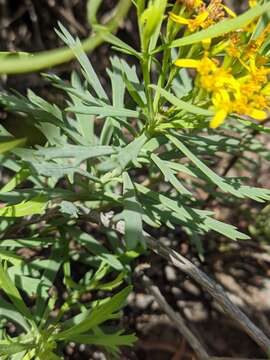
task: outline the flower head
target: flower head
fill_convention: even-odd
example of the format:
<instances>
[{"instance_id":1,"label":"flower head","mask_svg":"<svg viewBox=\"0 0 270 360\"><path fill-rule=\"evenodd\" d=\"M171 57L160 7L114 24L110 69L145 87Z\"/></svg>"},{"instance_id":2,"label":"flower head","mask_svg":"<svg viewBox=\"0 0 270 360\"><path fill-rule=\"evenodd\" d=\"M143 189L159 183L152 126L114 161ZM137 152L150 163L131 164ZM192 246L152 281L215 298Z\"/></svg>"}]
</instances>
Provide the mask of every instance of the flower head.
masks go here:
<instances>
[{"instance_id":1,"label":"flower head","mask_svg":"<svg viewBox=\"0 0 270 360\"><path fill-rule=\"evenodd\" d=\"M175 62L175 66L193 68L197 70L197 76L196 81L198 88L203 89L206 95L209 95L215 114L210 123L211 128L215 128L221 125L229 114L234 113L247 116L257 120L264 120L267 116L267 111L269 110L268 79L267 75L270 73L270 70L262 66L258 67L256 64L255 59L251 59L248 65L244 64L244 70L246 73L243 77L238 77L233 73L231 69L226 68L214 60L205 55L202 59L198 60L188 59L179 59Z\"/></svg>"},{"instance_id":2,"label":"flower head","mask_svg":"<svg viewBox=\"0 0 270 360\"><path fill-rule=\"evenodd\" d=\"M206 27L206 23L207 24L209 23L206 21L209 15L210 14L206 11L204 11L202 12L194 18L189 19L181 16L179 16L173 13L170 13L170 19L175 22L182 25L187 25L189 30L192 32L196 31L197 29Z\"/></svg>"},{"instance_id":3,"label":"flower head","mask_svg":"<svg viewBox=\"0 0 270 360\"><path fill-rule=\"evenodd\" d=\"M193 13L187 17L180 16L174 13L170 13L170 19L175 22L182 25L187 25L188 29L193 32L201 28L204 29L217 22L224 18L226 14L232 17L236 16L231 9L230 9L222 3L222 0L211 0L209 5L207 6L203 1L199 0L180 0L179 2L183 3L189 10L193 10Z\"/></svg>"},{"instance_id":4,"label":"flower head","mask_svg":"<svg viewBox=\"0 0 270 360\"><path fill-rule=\"evenodd\" d=\"M256 1L258 0L249 0L249 6L252 7L256 6L258 2Z\"/></svg>"}]
</instances>

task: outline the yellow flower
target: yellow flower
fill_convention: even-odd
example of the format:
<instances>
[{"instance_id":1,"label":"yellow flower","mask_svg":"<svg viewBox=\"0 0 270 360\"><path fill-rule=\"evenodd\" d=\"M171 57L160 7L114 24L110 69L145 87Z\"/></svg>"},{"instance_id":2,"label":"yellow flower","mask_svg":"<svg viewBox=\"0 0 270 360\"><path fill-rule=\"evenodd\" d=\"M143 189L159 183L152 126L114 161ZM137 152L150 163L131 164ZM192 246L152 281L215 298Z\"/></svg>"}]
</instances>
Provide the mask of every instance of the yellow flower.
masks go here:
<instances>
[{"instance_id":1,"label":"yellow flower","mask_svg":"<svg viewBox=\"0 0 270 360\"><path fill-rule=\"evenodd\" d=\"M221 125L229 114L234 113L247 116L260 121L265 119L269 110L269 96L270 88L268 82L267 76L270 72L267 68L262 66L257 68L255 58L251 58L248 64L242 64L245 71L247 71L247 75L237 78L232 74L232 70L223 68L217 62L205 55L201 60L189 59L179 59L175 61L175 65L179 67L195 68L198 73L196 82L198 87L206 91L209 95L215 111L215 115L210 122L210 127L215 128Z\"/></svg>"},{"instance_id":2,"label":"yellow flower","mask_svg":"<svg viewBox=\"0 0 270 360\"><path fill-rule=\"evenodd\" d=\"M212 98L212 102L215 108L216 112L214 116L210 122L210 127L212 128L216 128L223 124L223 123L228 115L228 114L232 112L232 106L230 96L228 92L224 89L220 89L220 90L214 93L213 94Z\"/></svg>"},{"instance_id":3,"label":"yellow flower","mask_svg":"<svg viewBox=\"0 0 270 360\"><path fill-rule=\"evenodd\" d=\"M228 114L226 110L224 109L220 109L220 110L216 112L216 113L210 122L210 127L212 128L216 128L223 124Z\"/></svg>"},{"instance_id":4,"label":"yellow flower","mask_svg":"<svg viewBox=\"0 0 270 360\"><path fill-rule=\"evenodd\" d=\"M236 15L231 9L224 5L223 5L221 0L211 0L210 4L206 8L206 4L200 0L179 0L179 2L182 2L187 8L191 9L195 9L197 15L193 18L186 18L182 16L177 15L173 13L170 13L170 19L175 22L182 25L187 25L189 30L193 32L201 28L206 28L224 18L226 13L231 17L236 17Z\"/></svg>"},{"instance_id":5,"label":"yellow flower","mask_svg":"<svg viewBox=\"0 0 270 360\"><path fill-rule=\"evenodd\" d=\"M174 64L179 67L192 68L197 68L199 66L200 62L199 60L189 59L179 59L175 61Z\"/></svg>"},{"instance_id":6,"label":"yellow flower","mask_svg":"<svg viewBox=\"0 0 270 360\"><path fill-rule=\"evenodd\" d=\"M212 72L216 71L217 67L217 63L206 56L204 56L201 60L189 59L180 59L176 60L174 64L179 67L193 68L198 69L199 72L204 75L210 72Z\"/></svg>"},{"instance_id":7,"label":"yellow flower","mask_svg":"<svg viewBox=\"0 0 270 360\"><path fill-rule=\"evenodd\" d=\"M230 90L235 92L236 95L239 94L240 88L239 84L230 72L230 71L218 66L218 63L206 56L204 56L201 60L185 59L179 59L175 61L175 66L182 67L195 68L201 76L200 79L200 84L203 88L209 92L217 91L222 89L225 87Z\"/></svg>"},{"instance_id":8,"label":"yellow flower","mask_svg":"<svg viewBox=\"0 0 270 360\"><path fill-rule=\"evenodd\" d=\"M222 5L223 8L227 14L233 18L237 17L237 16L234 11L233 11L228 7L224 5Z\"/></svg>"},{"instance_id":9,"label":"yellow flower","mask_svg":"<svg viewBox=\"0 0 270 360\"><path fill-rule=\"evenodd\" d=\"M267 85L266 83L266 86L264 86L261 92L261 94L266 96L270 97L270 81Z\"/></svg>"},{"instance_id":10,"label":"yellow flower","mask_svg":"<svg viewBox=\"0 0 270 360\"><path fill-rule=\"evenodd\" d=\"M243 56L244 54L244 59L248 59L253 56L257 55L258 57L259 51L260 49L267 38L270 32L270 22L261 33L259 37L255 40L251 39L246 47Z\"/></svg>"},{"instance_id":11,"label":"yellow flower","mask_svg":"<svg viewBox=\"0 0 270 360\"><path fill-rule=\"evenodd\" d=\"M252 7L256 6L257 4L257 0L249 0L249 6Z\"/></svg>"},{"instance_id":12,"label":"yellow flower","mask_svg":"<svg viewBox=\"0 0 270 360\"><path fill-rule=\"evenodd\" d=\"M263 66L259 66L259 68L256 64L256 60L254 55L250 59L249 64L245 64L244 62L241 62L244 68L245 67L248 71L248 75L245 77L252 80L254 84L262 85L268 82L268 74L270 73L270 69Z\"/></svg>"},{"instance_id":13,"label":"yellow flower","mask_svg":"<svg viewBox=\"0 0 270 360\"><path fill-rule=\"evenodd\" d=\"M192 19L188 19L181 16L179 16L173 13L170 13L170 19L178 24L187 25L189 30L192 32L196 31L197 29L206 27L207 22L206 21L209 15L209 13L208 11L204 11Z\"/></svg>"}]
</instances>

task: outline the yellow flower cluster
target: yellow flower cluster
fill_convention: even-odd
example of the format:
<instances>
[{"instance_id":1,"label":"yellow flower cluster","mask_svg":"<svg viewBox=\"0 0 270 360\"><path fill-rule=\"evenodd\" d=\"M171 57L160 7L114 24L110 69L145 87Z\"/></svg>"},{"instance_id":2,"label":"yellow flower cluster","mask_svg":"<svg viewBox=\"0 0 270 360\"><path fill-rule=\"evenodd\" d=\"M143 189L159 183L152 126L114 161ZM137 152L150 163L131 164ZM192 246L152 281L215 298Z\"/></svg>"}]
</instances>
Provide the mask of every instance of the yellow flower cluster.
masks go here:
<instances>
[{"instance_id":1,"label":"yellow flower cluster","mask_svg":"<svg viewBox=\"0 0 270 360\"><path fill-rule=\"evenodd\" d=\"M180 59L176 60L175 65L179 67L191 68L196 69L195 85L201 96L203 92L205 106L209 106L213 109L215 114L210 123L211 128L215 128L221 125L229 114L235 114L247 116L259 121L266 119L270 108L270 87L269 80L270 68L266 66L268 60L258 53L270 31L270 23L256 40L250 40L241 44L241 31L233 33L220 40L219 44L214 44L215 48L219 49L216 54L220 53L219 60L217 60L212 51L205 52L201 59ZM189 31L192 32L208 26L211 19L209 9L211 5L221 5L221 1L217 0L212 0L207 8L202 6L195 18L186 19L170 13L170 18L174 21L188 26ZM226 13L233 17L235 15L225 8ZM250 6L254 6L257 1L250 1ZM242 33L246 32L242 29Z\"/></svg>"},{"instance_id":2,"label":"yellow flower cluster","mask_svg":"<svg viewBox=\"0 0 270 360\"><path fill-rule=\"evenodd\" d=\"M257 120L264 120L267 116L267 111L269 110L270 90L267 77L270 72L270 70L263 66L257 67L254 58L251 59L248 65L243 64L246 74L242 76L238 77L232 74L232 70L225 68L216 61L205 55L201 60L183 59L178 59L175 63L176 66L196 69L198 73L196 82L198 87L202 89L207 93L210 94L212 105L215 111L215 115L211 121L210 126L215 128L221 125L229 113L235 113L241 115L246 115Z\"/></svg>"},{"instance_id":3,"label":"yellow flower cluster","mask_svg":"<svg viewBox=\"0 0 270 360\"><path fill-rule=\"evenodd\" d=\"M200 28L200 27L203 28L209 26L208 23L210 23L206 21L209 15L210 14L206 11L203 11L197 16L193 19L189 19L176 15L172 13L170 15L171 20L183 25L187 25L190 31L192 32Z\"/></svg>"},{"instance_id":4,"label":"yellow flower cluster","mask_svg":"<svg viewBox=\"0 0 270 360\"><path fill-rule=\"evenodd\" d=\"M221 19L225 17L226 14L232 17L236 16L233 11L223 4L222 5L222 0L212 0L208 6L205 5L204 1L200 0L194 0L190 2L186 0L179 0L189 9L191 9L196 12L196 16L189 18L177 15L173 13L170 13L170 19L175 22L182 25L186 25L191 33L201 28L203 29L208 27Z\"/></svg>"}]
</instances>

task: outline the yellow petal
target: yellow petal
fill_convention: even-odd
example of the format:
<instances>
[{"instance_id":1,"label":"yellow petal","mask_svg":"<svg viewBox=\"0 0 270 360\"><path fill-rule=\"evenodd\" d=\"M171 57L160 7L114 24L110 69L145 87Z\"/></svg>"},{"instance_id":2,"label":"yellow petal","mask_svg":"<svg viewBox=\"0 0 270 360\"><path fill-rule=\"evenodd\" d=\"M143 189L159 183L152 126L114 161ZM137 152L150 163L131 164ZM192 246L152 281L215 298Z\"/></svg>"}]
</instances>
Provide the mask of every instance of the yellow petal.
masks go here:
<instances>
[{"instance_id":1,"label":"yellow petal","mask_svg":"<svg viewBox=\"0 0 270 360\"><path fill-rule=\"evenodd\" d=\"M266 112L265 112L261 110L256 109L252 109L249 115L251 117L259 121L265 120L267 117L267 116Z\"/></svg>"},{"instance_id":2,"label":"yellow petal","mask_svg":"<svg viewBox=\"0 0 270 360\"><path fill-rule=\"evenodd\" d=\"M256 6L257 4L257 0L249 0L249 6L252 7Z\"/></svg>"},{"instance_id":3,"label":"yellow petal","mask_svg":"<svg viewBox=\"0 0 270 360\"><path fill-rule=\"evenodd\" d=\"M228 15L234 18L237 16L230 8L224 5L222 5L223 9L225 10Z\"/></svg>"},{"instance_id":4,"label":"yellow petal","mask_svg":"<svg viewBox=\"0 0 270 360\"><path fill-rule=\"evenodd\" d=\"M194 8L197 8L203 5L204 4L203 0L195 0Z\"/></svg>"},{"instance_id":5,"label":"yellow petal","mask_svg":"<svg viewBox=\"0 0 270 360\"><path fill-rule=\"evenodd\" d=\"M209 16L209 12L208 11L204 11L198 15L194 20L199 24L203 23L208 17Z\"/></svg>"},{"instance_id":6,"label":"yellow petal","mask_svg":"<svg viewBox=\"0 0 270 360\"><path fill-rule=\"evenodd\" d=\"M209 47L210 49L212 39L211 38L207 38L203 40L202 39L202 44L205 50L209 50Z\"/></svg>"},{"instance_id":7,"label":"yellow petal","mask_svg":"<svg viewBox=\"0 0 270 360\"><path fill-rule=\"evenodd\" d=\"M218 111L217 112L214 116L210 123L210 127L212 128L216 128L220 126L225 120L227 115L227 111L223 109L222 109Z\"/></svg>"},{"instance_id":8,"label":"yellow petal","mask_svg":"<svg viewBox=\"0 0 270 360\"><path fill-rule=\"evenodd\" d=\"M173 13L169 13L170 18L171 20L180 24L187 25L189 24L189 20L183 17L177 15Z\"/></svg>"},{"instance_id":9,"label":"yellow petal","mask_svg":"<svg viewBox=\"0 0 270 360\"><path fill-rule=\"evenodd\" d=\"M198 68L198 67L200 63L200 61L199 60L189 59L179 59L175 61L174 64L179 67L192 68Z\"/></svg>"},{"instance_id":10,"label":"yellow petal","mask_svg":"<svg viewBox=\"0 0 270 360\"><path fill-rule=\"evenodd\" d=\"M270 96L270 83L269 83L262 89L261 94L268 96Z\"/></svg>"}]
</instances>

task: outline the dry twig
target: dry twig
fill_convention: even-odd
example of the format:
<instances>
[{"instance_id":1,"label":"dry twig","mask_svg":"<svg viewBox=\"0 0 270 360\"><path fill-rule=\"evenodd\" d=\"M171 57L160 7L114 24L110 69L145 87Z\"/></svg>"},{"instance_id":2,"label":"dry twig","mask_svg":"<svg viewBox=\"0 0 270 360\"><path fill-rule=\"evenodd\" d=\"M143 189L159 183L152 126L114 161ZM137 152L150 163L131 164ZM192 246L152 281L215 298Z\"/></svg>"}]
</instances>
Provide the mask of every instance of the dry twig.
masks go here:
<instances>
[{"instance_id":1,"label":"dry twig","mask_svg":"<svg viewBox=\"0 0 270 360\"><path fill-rule=\"evenodd\" d=\"M222 286L217 283L185 257L164 245L161 241L150 236L149 234L145 233L145 240L149 248L159 255L165 258L169 261L176 267L189 276L209 293L217 302L221 307L224 313L237 322L244 332L246 332L258 345L264 352L268 354L270 349L270 341L266 335L249 319L245 313L232 302L227 295ZM100 224L108 228L112 228L122 234L124 234L124 221L119 221L115 224L111 222L113 215L112 213L102 214L93 211L91 214L87 216L90 221Z\"/></svg>"},{"instance_id":2,"label":"dry twig","mask_svg":"<svg viewBox=\"0 0 270 360\"><path fill-rule=\"evenodd\" d=\"M142 280L148 292L151 293L159 305L167 315L173 322L179 331L183 336L197 355L199 359L206 359L210 357L200 342L190 330L186 325L184 320L180 314L175 312L172 308L167 302L161 293L158 287L154 285L152 281L145 275L143 275Z\"/></svg>"},{"instance_id":3,"label":"dry twig","mask_svg":"<svg viewBox=\"0 0 270 360\"><path fill-rule=\"evenodd\" d=\"M189 276L204 288L217 302L221 307L224 313L237 322L242 329L244 331L254 340L265 353L268 353L270 348L270 341L264 333L245 315L243 311L234 304L228 297L222 286L217 283L187 259L180 254L164 245L161 241L146 236L146 241L149 247L155 252L170 261L175 266Z\"/></svg>"}]
</instances>

